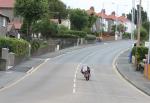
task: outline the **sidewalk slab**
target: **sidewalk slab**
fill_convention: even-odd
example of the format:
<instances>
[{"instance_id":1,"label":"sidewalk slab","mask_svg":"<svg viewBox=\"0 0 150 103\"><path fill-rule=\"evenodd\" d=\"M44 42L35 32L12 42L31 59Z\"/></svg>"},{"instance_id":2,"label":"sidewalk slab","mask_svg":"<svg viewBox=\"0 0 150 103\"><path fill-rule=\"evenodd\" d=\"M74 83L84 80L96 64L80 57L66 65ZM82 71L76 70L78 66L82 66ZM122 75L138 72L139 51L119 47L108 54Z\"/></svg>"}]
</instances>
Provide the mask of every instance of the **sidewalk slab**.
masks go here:
<instances>
[{"instance_id":1,"label":"sidewalk slab","mask_svg":"<svg viewBox=\"0 0 150 103\"><path fill-rule=\"evenodd\" d=\"M145 93L150 96L150 80L146 79L144 76L144 74L139 71L136 71L135 67L134 65L129 63L128 60L129 51L128 51L124 52L124 53L120 55L116 61L116 65L117 69L122 76L129 82L137 88L144 92Z\"/></svg>"}]
</instances>

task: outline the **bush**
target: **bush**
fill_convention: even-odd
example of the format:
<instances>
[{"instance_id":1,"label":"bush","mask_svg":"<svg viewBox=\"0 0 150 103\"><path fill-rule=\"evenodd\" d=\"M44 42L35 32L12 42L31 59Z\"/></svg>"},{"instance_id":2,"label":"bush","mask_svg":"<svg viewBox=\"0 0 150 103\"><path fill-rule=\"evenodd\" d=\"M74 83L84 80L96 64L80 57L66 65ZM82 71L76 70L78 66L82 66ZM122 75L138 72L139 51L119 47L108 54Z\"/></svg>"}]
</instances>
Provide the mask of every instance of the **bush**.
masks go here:
<instances>
[{"instance_id":1,"label":"bush","mask_svg":"<svg viewBox=\"0 0 150 103\"><path fill-rule=\"evenodd\" d=\"M148 48L146 47L141 47L143 46L139 47L133 47L132 51L132 55L136 56L135 55L137 56L137 60L138 62L142 61L145 57L145 54L148 54Z\"/></svg>"},{"instance_id":2,"label":"bush","mask_svg":"<svg viewBox=\"0 0 150 103\"><path fill-rule=\"evenodd\" d=\"M67 30L60 30L58 34L52 36L52 37L65 38L85 38L87 34L86 32L81 31Z\"/></svg>"},{"instance_id":3,"label":"bush","mask_svg":"<svg viewBox=\"0 0 150 103\"><path fill-rule=\"evenodd\" d=\"M124 32L126 33L123 34L123 38L125 38L130 39L131 37L131 33Z\"/></svg>"},{"instance_id":4,"label":"bush","mask_svg":"<svg viewBox=\"0 0 150 103\"><path fill-rule=\"evenodd\" d=\"M40 48L40 42L36 40L32 41L31 42L31 53L35 52L36 51Z\"/></svg>"},{"instance_id":5,"label":"bush","mask_svg":"<svg viewBox=\"0 0 150 103\"><path fill-rule=\"evenodd\" d=\"M22 39L8 38L0 38L0 46L1 50L3 48L8 48L10 52L12 52L16 54L18 56L23 56L27 54L29 49L29 43L26 41Z\"/></svg>"}]
</instances>

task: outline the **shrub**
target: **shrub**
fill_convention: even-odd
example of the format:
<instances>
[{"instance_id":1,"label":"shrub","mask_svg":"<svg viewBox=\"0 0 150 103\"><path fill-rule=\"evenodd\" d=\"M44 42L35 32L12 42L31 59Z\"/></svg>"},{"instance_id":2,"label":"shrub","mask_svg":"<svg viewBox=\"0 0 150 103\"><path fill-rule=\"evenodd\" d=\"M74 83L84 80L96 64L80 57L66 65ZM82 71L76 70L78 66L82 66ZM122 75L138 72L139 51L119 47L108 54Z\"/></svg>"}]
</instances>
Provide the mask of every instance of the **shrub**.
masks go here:
<instances>
[{"instance_id":1,"label":"shrub","mask_svg":"<svg viewBox=\"0 0 150 103\"><path fill-rule=\"evenodd\" d=\"M26 41L22 39L8 38L0 38L0 46L1 50L3 48L8 48L10 52L12 52L16 54L18 56L23 56L27 54L29 49L29 43Z\"/></svg>"},{"instance_id":2,"label":"shrub","mask_svg":"<svg viewBox=\"0 0 150 103\"><path fill-rule=\"evenodd\" d=\"M145 54L148 54L148 48L146 47L141 47L143 46L139 47L133 47L132 51L132 55L136 56L135 55L137 56L137 60L138 62L142 61L145 57Z\"/></svg>"},{"instance_id":3,"label":"shrub","mask_svg":"<svg viewBox=\"0 0 150 103\"><path fill-rule=\"evenodd\" d=\"M130 39L131 37L131 33L129 33L125 32L124 34L123 32L123 38L125 38Z\"/></svg>"},{"instance_id":4,"label":"shrub","mask_svg":"<svg viewBox=\"0 0 150 103\"><path fill-rule=\"evenodd\" d=\"M32 41L31 42L31 53L35 52L36 51L40 48L40 42L36 40Z\"/></svg>"},{"instance_id":5,"label":"shrub","mask_svg":"<svg viewBox=\"0 0 150 103\"><path fill-rule=\"evenodd\" d=\"M64 30L60 31L59 32L57 35L54 35L58 37L71 38L69 37L74 38L85 38L87 34L86 32L80 31L75 31L73 30L63 31Z\"/></svg>"}]
</instances>

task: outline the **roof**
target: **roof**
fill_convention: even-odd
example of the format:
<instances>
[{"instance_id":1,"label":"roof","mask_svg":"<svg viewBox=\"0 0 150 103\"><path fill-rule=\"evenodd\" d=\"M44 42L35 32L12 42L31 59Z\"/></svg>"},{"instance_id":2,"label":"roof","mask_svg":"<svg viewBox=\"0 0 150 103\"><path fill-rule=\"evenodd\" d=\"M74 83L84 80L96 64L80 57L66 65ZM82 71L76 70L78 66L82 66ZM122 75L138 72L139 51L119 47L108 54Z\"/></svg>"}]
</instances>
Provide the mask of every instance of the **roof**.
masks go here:
<instances>
[{"instance_id":1,"label":"roof","mask_svg":"<svg viewBox=\"0 0 150 103\"><path fill-rule=\"evenodd\" d=\"M108 14L107 19L113 20L116 20L118 18L114 15L109 15Z\"/></svg>"},{"instance_id":2,"label":"roof","mask_svg":"<svg viewBox=\"0 0 150 103\"><path fill-rule=\"evenodd\" d=\"M9 17L8 17L0 12L0 16L7 18L8 22L9 21Z\"/></svg>"},{"instance_id":3,"label":"roof","mask_svg":"<svg viewBox=\"0 0 150 103\"><path fill-rule=\"evenodd\" d=\"M129 21L126 17L122 16L118 17L118 20L122 22L126 22Z\"/></svg>"},{"instance_id":4,"label":"roof","mask_svg":"<svg viewBox=\"0 0 150 103\"><path fill-rule=\"evenodd\" d=\"M23 24L19 21L13 21L9 24L12 24L16 27L14 28L20 30L22 25Z\"/></svg>"},{"instance_id":5,"label":"roof","mask_svg":"<svg viewBox=\"0 0 150 103\"><path fill-rule=\"evenodd\" d=\"M96 15L99 17L103 17L101 18L107 19L108 17L109 16L104 13L101 12Z\"/></svg>"},{"instance_id":6,"label":"roof","mask_svg":"<svg viewBox=\"0 0 150 103\"><path fill-rule=\"evenodd\" d=\"M14 8L15 0L0 0L0 8Z\"/></svg>"}]
</instances>

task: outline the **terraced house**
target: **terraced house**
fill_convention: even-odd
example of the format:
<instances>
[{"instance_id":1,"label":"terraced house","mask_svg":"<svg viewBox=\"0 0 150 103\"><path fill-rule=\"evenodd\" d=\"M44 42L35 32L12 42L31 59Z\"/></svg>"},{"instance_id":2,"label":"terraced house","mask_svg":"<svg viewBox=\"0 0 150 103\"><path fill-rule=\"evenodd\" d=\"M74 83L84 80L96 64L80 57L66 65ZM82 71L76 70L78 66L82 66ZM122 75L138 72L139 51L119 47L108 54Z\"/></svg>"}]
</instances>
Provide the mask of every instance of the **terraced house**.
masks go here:
<instances>
[{"instance_id":1,"label":"terraced house","mask_svg":"<svg viewBox=\"0 0 150 103\"><path fill-rule=\"evenodd\" d=\"M10 21L8 17L0 12L0 36L5 36L7 32L7 26Z\"/></svg>"},{"instance_id":2,"label":"terraced house","mask_svg":"<svg viewBox=\"0 0 150 103\"><path fill-rule=\"evenodd\" d=\"M122 38L122 34L121 32L117 33L113 33L112 28L112 27L116 25L120 25L120 24L124 26L125 30L124 28L124 32L131 33L133 32L136 27L134 23L133 23L129 20L127 18L124 13L123 15L122 13L122 16L120 16L116 15L115 11L113 11L110 15L106 14L105 9L102 9L101 12L97 13L95 12L94 7L91 7L88 11L87 9L87 13L90 15L96 15L98 17L96 21L91 29L94 32L100 32L102 35L102 31L103 32L103 36L105 36L104 34L106 34L108 36L116 36L120 38L121 40Z\"/></svg>"}]
</instances>

